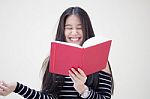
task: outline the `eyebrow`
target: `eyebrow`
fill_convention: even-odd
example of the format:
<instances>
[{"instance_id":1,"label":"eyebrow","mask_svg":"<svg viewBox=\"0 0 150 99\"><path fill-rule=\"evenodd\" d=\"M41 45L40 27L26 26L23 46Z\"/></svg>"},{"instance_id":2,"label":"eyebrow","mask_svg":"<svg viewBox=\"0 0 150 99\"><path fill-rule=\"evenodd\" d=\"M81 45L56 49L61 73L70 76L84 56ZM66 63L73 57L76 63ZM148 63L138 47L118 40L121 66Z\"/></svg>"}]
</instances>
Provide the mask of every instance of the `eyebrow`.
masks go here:
<instances>
[{"instance_id":1,"label":"eyebrow","mask_svg":"<svg viewBox=\"0 0 150 99\"><path fill-rule=\"evenodd\" d=\"M65 26L72 26L69 24L65 24Z\"/></svg>"},{"instance_id":2,"label":"eyebrow","mask_svg":"<svg viewBox=\"0 0 150 99\"><path fill-rule=\"evenodd\" d=\"M65 26L73 26L70 24L65 24ZM78 24L77 26L82 26L82 24Z\"/></svg>"}]
</instances>

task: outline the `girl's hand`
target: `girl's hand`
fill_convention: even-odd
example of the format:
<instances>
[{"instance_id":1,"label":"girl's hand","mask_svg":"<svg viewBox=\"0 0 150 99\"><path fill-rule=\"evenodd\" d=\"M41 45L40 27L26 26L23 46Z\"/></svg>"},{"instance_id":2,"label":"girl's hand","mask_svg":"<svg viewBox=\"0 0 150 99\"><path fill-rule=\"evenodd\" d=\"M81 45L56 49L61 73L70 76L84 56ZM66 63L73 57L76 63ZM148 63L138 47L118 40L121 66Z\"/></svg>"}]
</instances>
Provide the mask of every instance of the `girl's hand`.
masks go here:
<instances>
[{"instance_id":1,"label":"girl's hand","mask_svg":"<svg viewBox=\"0 0 150 99\"><path fill-rule=\"evenodd\" d=\"M87 87L85 84L86 80L87 80L87 76L85 75L84 71L79 68L78 67L77 71L73 68L72 67L70 71L69 69L69 75L71 78L74 84L73 86L79 94L83 93L84 91Z\"/></svg>"},{"instance_id":2,"label":"girl's hand","mask_svg":"<svg viewBox=\"0 0 150 99\"><path fill-rule=\"evenodd\" d=\"M6 96L10 94L10 93L14 91L17 85L17 82L10 83L8 84L3 81L0 81L0 96Z\"/></svg>"}]
</instances>

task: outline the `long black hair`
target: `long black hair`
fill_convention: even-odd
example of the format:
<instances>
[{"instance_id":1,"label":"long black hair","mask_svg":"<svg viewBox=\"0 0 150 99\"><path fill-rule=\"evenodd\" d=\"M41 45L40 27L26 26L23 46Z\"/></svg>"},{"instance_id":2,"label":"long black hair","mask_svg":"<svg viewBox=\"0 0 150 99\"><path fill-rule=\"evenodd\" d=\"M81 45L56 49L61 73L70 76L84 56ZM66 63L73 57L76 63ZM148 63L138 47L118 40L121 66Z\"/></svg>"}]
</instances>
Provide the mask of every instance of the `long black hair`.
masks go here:
<instances>
[{"instance_id":1,"label":"long black hair","mask_svg":"<svg viewBox=\"0 0 150 99\"><path fill-rule=\"evenodd\" d=\"M83 37L84 37L83 40L82 44L88 39L95 36L91 23L90 19L87 13L86 12L86 11L79 7L70 7L64 11L60 17L59 23L58 26L55 40L57 41L61 41L65 42L65 38L64 31L65 23L68 16L73 15L77 15L80 19L82 25ZM54 93L57 94L59 89L59 88L56 87L59 86L63 86L64 78L64 76L56 74L50 73L49 70L49 57L47 57L43 63L43 66L41 67L46 67L44 71L45 71L43 76L42 85L42 91L46 91L50 93ZM89 76L88 77L86 84L89 86L93 87L95 89L97 88L99 75L97 74L99 73L94 73L96 74L93 74Z\"/></svg>"}]
</instances>

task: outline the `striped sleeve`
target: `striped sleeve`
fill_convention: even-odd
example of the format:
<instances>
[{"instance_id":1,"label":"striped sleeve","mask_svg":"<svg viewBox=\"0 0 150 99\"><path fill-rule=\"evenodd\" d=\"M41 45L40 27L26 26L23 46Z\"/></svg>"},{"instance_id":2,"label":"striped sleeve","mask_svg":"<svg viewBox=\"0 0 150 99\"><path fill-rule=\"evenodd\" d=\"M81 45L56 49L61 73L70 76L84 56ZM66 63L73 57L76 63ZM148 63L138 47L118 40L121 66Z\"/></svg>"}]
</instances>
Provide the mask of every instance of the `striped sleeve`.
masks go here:
<instances>
[{"instance_id":1,"label":"striped sleeve","mask_svg":"<svg viewBox=\"0 0 150 99\"><path fill-rule=\"evenodd\" d=\"M90 88L90 93L87 99L111 99L111 95L112 81L112 76L109 74L105 72L101 71L99 74L99 80L98 89L96 90L94 90Z\"/></svg>"},{"instance_id":2,"label":"striped sleeve","mask_svg":"<svg viewBox=\"0 0 150 99\"><path fill-rule=\"evenodd\" d=\"M25 86L24 85L17 82L17 85L15 90L13 91L16 93L17 93L27 99L57 99L57 97L52 95L53 94L49 94L43 93L39 91L33 90L35 89L30 89L29 87Z\"/></svg>"}]
</instances>

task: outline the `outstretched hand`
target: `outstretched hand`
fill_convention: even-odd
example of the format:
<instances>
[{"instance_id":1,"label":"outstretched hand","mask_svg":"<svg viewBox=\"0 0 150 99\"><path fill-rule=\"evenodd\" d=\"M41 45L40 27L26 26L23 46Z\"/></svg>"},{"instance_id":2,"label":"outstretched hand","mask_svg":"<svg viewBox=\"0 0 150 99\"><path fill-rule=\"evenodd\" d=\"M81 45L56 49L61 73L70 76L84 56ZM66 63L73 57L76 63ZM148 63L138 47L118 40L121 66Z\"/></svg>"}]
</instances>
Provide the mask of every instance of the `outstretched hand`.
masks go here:
<instances>
[{"instance_id":1,"label":"outstretched hand","mask_svg":"<svg viewBox=\"0 0 150 99\"><path fill-rule=\"evenodd\" d=\"M79 68L76 70L73 68L72 67L70 71L69 69L69 75L71 78L74 84L73 86L79 94L83 93L84 91L87 87L85 84L86 80L87 80L87 76L85 75L84 71Z\"/></svg>"},{"instance_id":2,"label":"outstretched hand","mask_svg":"<svg viewBox=\"0 0 150 99\"><path fill-rule=\"evenodd\" d=\"M4 81L0 81L0 96L6 96L10 94L10 93L14 91L17 85L17 82L9 83L5 83Z\"/></svg>"}]
</instances>

